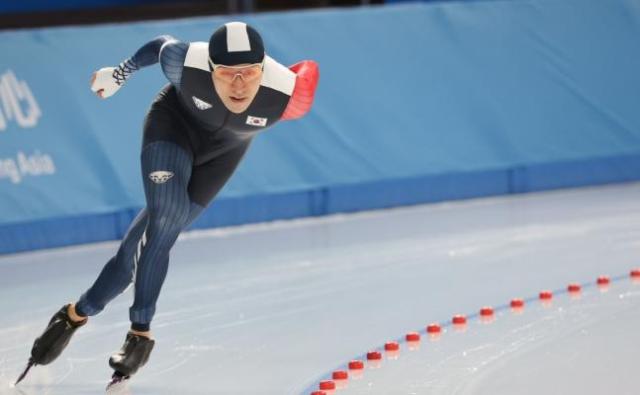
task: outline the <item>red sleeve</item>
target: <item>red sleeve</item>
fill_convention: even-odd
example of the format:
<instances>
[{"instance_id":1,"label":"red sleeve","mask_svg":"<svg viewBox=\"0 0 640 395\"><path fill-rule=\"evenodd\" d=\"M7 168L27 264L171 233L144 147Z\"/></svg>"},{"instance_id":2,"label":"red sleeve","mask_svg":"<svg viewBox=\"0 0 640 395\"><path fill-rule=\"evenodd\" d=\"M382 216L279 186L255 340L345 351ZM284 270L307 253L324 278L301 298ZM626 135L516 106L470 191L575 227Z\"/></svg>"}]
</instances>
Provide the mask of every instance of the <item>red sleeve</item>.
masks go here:
<instances>
[{"instance_id":1,"label":"red sleeve","mask_svg":"<svg viewBox=\"0 0 640 395\"><path fill-rule=\"evenodd\" d=\"M305 60L290 66L289 69L297 74L295 86L287 106L281 118L283 120L287 120L300 118L306 114L310 109L312 105L316 88L319 78L319 71L317 63L309 60Z\"/></svg>"}]
</instances>

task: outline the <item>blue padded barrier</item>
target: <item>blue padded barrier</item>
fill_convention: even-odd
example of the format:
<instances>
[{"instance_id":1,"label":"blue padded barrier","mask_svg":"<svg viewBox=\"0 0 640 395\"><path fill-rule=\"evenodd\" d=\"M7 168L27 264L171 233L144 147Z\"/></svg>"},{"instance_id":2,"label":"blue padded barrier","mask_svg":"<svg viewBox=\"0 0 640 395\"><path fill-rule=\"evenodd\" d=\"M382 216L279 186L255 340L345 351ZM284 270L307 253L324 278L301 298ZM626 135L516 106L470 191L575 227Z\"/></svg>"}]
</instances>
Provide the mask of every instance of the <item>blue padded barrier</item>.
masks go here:
<instances>
[{"instance_id":1,"label":"blue padded barrier","mask_svg":"<svg viewBox=\"0 0 640 395\"><path fill-rule=\"evenodd\" d=\"M598 2L543 0L418 3L355 9L264 14L242 17L261 31L269 54L286 65L309 57L320 64L321 78L313 111L301 120L281 123L257 138L239 169L213 205L193 225L198 228L389 207L410 204L636 180L640 179L640 50L640 6L634 0L612 0ZM102 102L87 89L92 70L121 62L149 39L167 33L186 41L207 40L212 30L228 18L210 17L169 21L0 32L0 122L0 253L120 238L144 202L138 161L143 117L156 92L167 82L157 66L138 71L115 96Z\"/></svg>"}]
</instances>

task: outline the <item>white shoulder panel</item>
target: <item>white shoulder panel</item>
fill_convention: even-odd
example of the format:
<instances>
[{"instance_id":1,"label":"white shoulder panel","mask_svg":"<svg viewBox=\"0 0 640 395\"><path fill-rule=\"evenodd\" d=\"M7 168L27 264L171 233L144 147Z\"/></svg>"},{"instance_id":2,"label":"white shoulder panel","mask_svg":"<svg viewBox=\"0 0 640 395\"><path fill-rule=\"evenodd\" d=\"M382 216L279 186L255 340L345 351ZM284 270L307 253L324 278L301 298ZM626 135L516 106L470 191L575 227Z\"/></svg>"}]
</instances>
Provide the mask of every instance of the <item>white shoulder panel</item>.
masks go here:
<instances>
[{"instance_id":1,"label":"white shoulder panel","mask_svg":"<svg viewBox=\"0 0 640 395\"><path fill-rule=\"evenodd\" d=\"M185 67L189 67L196 68L206 71L211 71L208 62L208 58L209 54L208 49L208 42L194 42L190 43L186 56L184 64Z\"/></svg>"},{"instance_id":2,"label":"white shoulder panel","mask_svg":"<svg viewBox=\"0 0 640 395\"><path fill-rule=\"evenodd\" d=\"M296 74L283 65L277 62L269 56L266 55L263 75L261 85L282 92L289 96L291 96L295 86L296 80Z\"/></svg>"}]
</instances>

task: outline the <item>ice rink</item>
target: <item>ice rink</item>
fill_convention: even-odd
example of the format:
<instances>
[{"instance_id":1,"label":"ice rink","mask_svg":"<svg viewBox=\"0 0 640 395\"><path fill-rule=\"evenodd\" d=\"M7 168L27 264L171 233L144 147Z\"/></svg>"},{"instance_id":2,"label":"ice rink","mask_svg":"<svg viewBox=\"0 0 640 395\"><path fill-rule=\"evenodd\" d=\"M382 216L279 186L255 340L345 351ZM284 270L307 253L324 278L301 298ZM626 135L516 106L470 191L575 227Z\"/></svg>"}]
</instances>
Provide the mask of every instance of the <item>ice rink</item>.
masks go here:
<instances>
[{"instance_id":1,"label":"ice rink","mask_svg":"<svg viewBox=\"0 0 640 395\"><path fill-rule=\"evenodd\" d=\"M639 394L637 360L640 336L640 286L629 279L629 270L640 266L640 183L629 184L454 202L188 233L177 242L153 327L157 343L149 364L132 380L126 393L139 395L238 394L309 394L335 370L344 369L351 359L365 359L369 350L383 351L380 363L366 362L362 373L349 372L352 377L334 394ZM77 333L66 352L51 365L35 367L17 389L11 386L27 361L32 342L58 307L77 298L93 281L104 263L116 250L116 242L0 257L0 394L49 395L101 394L110 376L107 357L121 346L127 330L131 292L122 295ZM485 304L497 308L493 322L480 322L476 313ZM433 322L444 324L443 333L437 340L425 337L425 326ZM458 330L447 324L455 314L466 314L470 319L465 327ZM525 308L517 314L505 305L514 297L526 298ZM401 339L398 356L383 352L384 343ZM540 290L555 290L551 304L544 305L536 299ZM412 346L402 340L407 332L419 331L423 340ZM581 283L583 292L572 298L565 290L568 283ZM611 275L612 282L606 289L593 285L600 275Z\"/></svg>"}]
</instances>

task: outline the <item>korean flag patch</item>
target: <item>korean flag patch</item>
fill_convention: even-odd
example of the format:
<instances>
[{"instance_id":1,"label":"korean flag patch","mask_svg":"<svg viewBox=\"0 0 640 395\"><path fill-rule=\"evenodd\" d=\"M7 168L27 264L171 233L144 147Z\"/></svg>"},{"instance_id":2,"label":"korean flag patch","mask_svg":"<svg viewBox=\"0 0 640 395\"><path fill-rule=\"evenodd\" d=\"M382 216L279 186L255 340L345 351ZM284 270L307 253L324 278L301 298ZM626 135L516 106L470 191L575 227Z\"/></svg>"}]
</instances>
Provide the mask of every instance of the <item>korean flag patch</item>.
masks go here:
<instances>
[{"instance_id":1,"label":"korean flag patch","mask_svg":"<svg viewBox=\"0 0 640 395\"><path fill-rule=\"evenodd\" d=\"M266 118L256 117L248 115L247 120L246 119L246 124L253 126L261 127L265 127L267 124L268 119Z\"/></svg>"}]
</instances>

